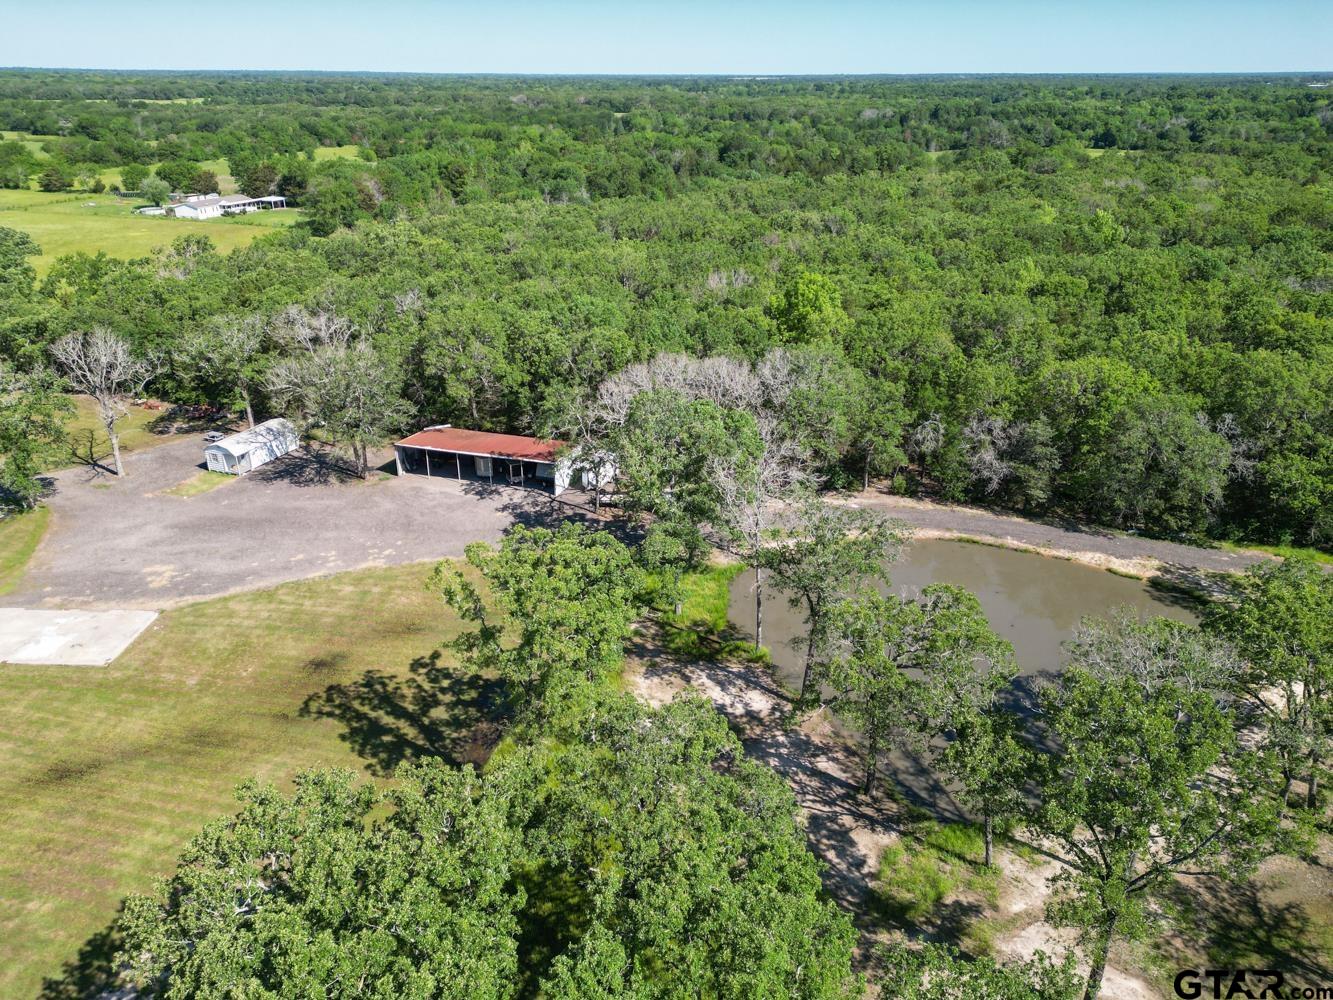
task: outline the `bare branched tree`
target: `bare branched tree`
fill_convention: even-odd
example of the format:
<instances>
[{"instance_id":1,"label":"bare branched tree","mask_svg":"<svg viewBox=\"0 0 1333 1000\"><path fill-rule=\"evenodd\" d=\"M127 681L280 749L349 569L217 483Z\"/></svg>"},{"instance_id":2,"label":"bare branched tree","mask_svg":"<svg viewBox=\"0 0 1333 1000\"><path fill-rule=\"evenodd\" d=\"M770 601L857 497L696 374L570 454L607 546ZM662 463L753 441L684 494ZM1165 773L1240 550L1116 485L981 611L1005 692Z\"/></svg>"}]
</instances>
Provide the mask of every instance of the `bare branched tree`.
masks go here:
<instances>
[{"instance_id":1,"label":"bare branched tree","mask_svg":"<svg viewBox=\"0 0 1333 1000\"><path fill-rule=\"evenodd\" d=\"M927 457L938 451L943 445L945 437L945 427L939 414L932 415L915 427L909 436L907 449L909 454L917 458Z\"/></svg>"},{"instance_id":2,"label":"bare branched tree","mask_svg":"<svg viewBox=\"0 0 1333 1000\"><path fill-rule=\"evenodd\" d=\"M817 482L809 467L809 453L802 445L779 434L777 422L769 416L760 416L757 421L763 446L757 462L714 462L710 470L719 498L723 521L722 527L738 547L740 556L755 572L755 645L763 644L763 590L767 546L777 526L783 505L812 491Z\"/></svg>"},{"instance_id":3,"label":"bare branched tree","mask_svg":"<svg viewBox=\"0 0 1333 1000\"><path fill-rule=\"evenodd\" d=\"M188 332L175 353L176 364L187 378L201 378L215 386L223 386L240 397L250 428L255 426L252 395L262 378L258 366L266 339L264 320L260 315L218 316L200 327ZM235 399L222 400L230 405Z\"/></svg>"},{"instance_id":4,"label":"bare branched tree","mask_svg":"<svg viewBox=\"0 0 1333 1000\"><path fill-rule=\"evenodd\" d=\"M96 402L100 419L111 445L114 471L118 477L124 475L120 452L120 440L116 425L128 412L127 399L140 393L154 373L155 367L150 361L135 356L126 341L105 327L94 327L90 332L67 335L52 346L52 356L75 390L91 396Z\"/></svg>"},{"instance_id":5,"label":"bare branched tree","mask_svg":"<svg viewBox=\"0 0 1333 1000\"><path fill-rule=\"evenodd\" d=\"M758 428L762 447L757 462L747 456L714 460L709 471L717 490L721 523L715 526L733 540L742 559L756 571L756 645L762 645L765 553L784 503L805 495L817 485L809 449L784 431L783 417L787 403L805 384L806 371L786 350L776 349L754 366L730 357L697 358L676 354L661 354L646 362L631 365L605 380L592 398L568 422L578 436L582 451L603 460L607 457L606 442L629 417L635 398L649 391L665 391L752 415Z\"/></svg>"},{"instance_id":6,"label":"bare branched tree","mask_svg":"<svg viewBox=\"0 0 1333 1000\"><path fill-rule=\"evenodd\" d=\"M355 339L357 331L352 321L339 315L330 308L322 308L312 311L294 304L279 314L270 325L270 331L276 340L292 349L313 353L324 347L346 347Z\"/></svg>"},{"instance_id":7,"label":"bare branched tree","mask_svg":"<svg viewBox=\"0 0 1333 1000\"><path fill-rule=\"evenodd\" d=\"M987 494L994 494L1013 473L1012 464L1003 457L1015 434L1016 426L1002 418L977 415L973 417L963 429L964 452L967 458L972 481L981 483Z\"/></svg>"},{"instance_id":8,"label":"bare branched tree","mask_svg":"<svg viewBox=\"0 0 1333 1000\"><path fill-rule=\"evenodd\" d=\"M274 366L267 375L267 386L275 402L306 428L320 428L335 446L346 447L351 454L353 471L364 479L369 473L368 451L409 416L409 408L393 389L394 379L386 364L349 321L325 310L312 313L295 306L282 314L275 326L278 335L300 350Z\"/></svg>"}]
</instances>

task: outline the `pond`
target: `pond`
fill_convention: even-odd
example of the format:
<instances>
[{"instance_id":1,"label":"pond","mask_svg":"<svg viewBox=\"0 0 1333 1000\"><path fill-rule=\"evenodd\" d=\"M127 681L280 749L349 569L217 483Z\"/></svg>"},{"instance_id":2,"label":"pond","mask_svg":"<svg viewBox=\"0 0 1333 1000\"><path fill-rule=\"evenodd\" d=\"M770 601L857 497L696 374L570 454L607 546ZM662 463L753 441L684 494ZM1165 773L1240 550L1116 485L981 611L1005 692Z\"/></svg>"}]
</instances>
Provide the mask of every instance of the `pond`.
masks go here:
<instances>
[{"instance_id":1,"label":"pond","mask_svg":"<svg viewBox=\"0 0 1333 1000\"><path fill-rule=\"evenodd\" d=\"M1143 619L1160 616L1191 623L1198 621L1196 600L1179 594L1155 589L1140 581L1077 563L1014 550L956 541L924 540L909 545L889 567L889 592L910 597L932 582L959 585L976 594L994 631L1013 645L1020 674L1011 692L1011 705L1023 715L1032 709L1034 683L1052 675L1064 662L1063 642L1071 638L1083 617L1105 617L1119 607ZM784 596L765 587L764 636L776 677L791 691L799 690L805 646L802 610L792 608ZM965 818L948 785L926 759L907 751L894 751L881 760L880 771L891 775L898 790L907 800L945 819ZM753 572L746 571L732 580L728 616L739 634L752 637L754 618ZM834 720L838 729L854 740L856 731Z\"/></svg>"},{"instance_id":2,"label":"pond","mask_svg":"<svg viewBox=\"0 0 1333 1000\"><path fill-rule=\"evenodd\" d=\"M957 541L923 540L907 546L889 568L891 592L910 597L932 582L959 585L976 594L994 631L1013 645L1020 670L1025 677L1051 672L1063 662L1062 644L1073 635L1082 617L1107 616L1114 608L1126 608L1141 618L1161 616L1192 623L1198 620L1193 599L1167 591L1159 591L1142 582L1069 561L1014 550ZM803 612L790 606L785 597L765 587L765 644L771 653L776 675L788 687L799 687L804 650ZM731 585L729 611L730 622L744 635L753 635L754 609L753 572L739 574Z\"/></svg>"}]
</instances>

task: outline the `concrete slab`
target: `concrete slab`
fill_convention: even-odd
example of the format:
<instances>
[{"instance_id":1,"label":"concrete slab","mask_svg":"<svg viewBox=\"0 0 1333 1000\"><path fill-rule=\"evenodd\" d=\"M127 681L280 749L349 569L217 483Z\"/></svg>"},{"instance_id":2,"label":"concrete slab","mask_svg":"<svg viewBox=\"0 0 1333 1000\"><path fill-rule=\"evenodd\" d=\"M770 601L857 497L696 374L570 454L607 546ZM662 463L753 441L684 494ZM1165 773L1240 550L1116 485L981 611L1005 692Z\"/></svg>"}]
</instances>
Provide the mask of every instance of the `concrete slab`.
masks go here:
<instances>
[{"instance_id":1,"label":"concrete slab","mask_svg":"<svg viewBox=\"0 0 1333 1000\"><path fill-rule=\"evenodd\" d=\"M0 608L0 663L47 665L104 666L113 661L157 617L154 611L82 611Z\"/></svg>"}]
</instances>

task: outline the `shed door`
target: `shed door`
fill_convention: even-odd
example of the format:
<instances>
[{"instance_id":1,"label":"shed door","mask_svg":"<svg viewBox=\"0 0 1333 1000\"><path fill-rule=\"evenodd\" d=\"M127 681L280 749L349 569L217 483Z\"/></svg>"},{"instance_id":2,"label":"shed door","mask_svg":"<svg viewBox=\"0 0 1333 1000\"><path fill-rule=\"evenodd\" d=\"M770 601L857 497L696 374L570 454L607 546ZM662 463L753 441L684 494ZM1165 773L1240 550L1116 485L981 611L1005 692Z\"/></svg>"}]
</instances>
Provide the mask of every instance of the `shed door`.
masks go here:
<instances>
[{"instance_id":1,"label":"shed door","mask_svg":"<svg viewBox=\"0 0 1333 1000\"><path fill-rule=\"evenodd\" d=\"M493 474L492 461L490 457L476 456L475 460L476 475L481 476L489 477Z\"/></svg>"}]
</instances>

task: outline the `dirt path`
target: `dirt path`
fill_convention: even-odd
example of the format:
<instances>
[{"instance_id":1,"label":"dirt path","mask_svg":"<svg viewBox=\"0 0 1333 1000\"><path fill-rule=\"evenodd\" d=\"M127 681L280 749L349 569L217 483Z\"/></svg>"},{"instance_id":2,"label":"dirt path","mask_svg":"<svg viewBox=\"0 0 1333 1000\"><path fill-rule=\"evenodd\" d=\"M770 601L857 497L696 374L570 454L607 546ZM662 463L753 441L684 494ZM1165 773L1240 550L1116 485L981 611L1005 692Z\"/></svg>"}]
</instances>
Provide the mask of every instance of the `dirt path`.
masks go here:
<instances>
[{"instance_id":1,"label":"dirt path","mask_svg":"<svg viewBox=\"0 0 1333 1000\"><path fill-rule=\"evenodd\" d=\"M884 848L900 838L902 817L900 806L883 796L871 798L858 794L863 767L859 753L817 715L798 727L788 725L789 699L765 670L743 663L687 662L666 651L653 626L645 626L633 646L625 677L629 690L650 704L662 705L686 690L704 696L731 721L749 755L780 773L792 787L806 823L808 842L825 865L824 880L829 893L850 912L862 931L862 955L886 933L866 917ZM1004 919L1004 931L995 937L995 950L1000 957L1026 957L1039 948L1053 955L1071 946L1072 937L1045 924L1042 918L1050 869L1034 866L1005 851L998 859L1005 872L998 915ZM1156 1000L1159 994L1140 978L1118 966L1113 952L1103 995L1118 1000Z\"/></svg>"},{"instance_id":2,"label":"dirt path","mask_svg":"<svg viewBox=\"0 0 1333 1000\"><path fill-rule=\"evenodd\" d=\"M875 509L909 524L919 538L972 538L1008 547L1031 549L1045 554L1145 577L1162 576L1185 585L1199 586L1203 574L1239 572L1274 558L1260 552L1241 552L1195 546L1125 534L1071 521L1035 520L975 507L947 504L896 496L874 488L836 501L853 506Z\"/></svg>"}]
</instances>

